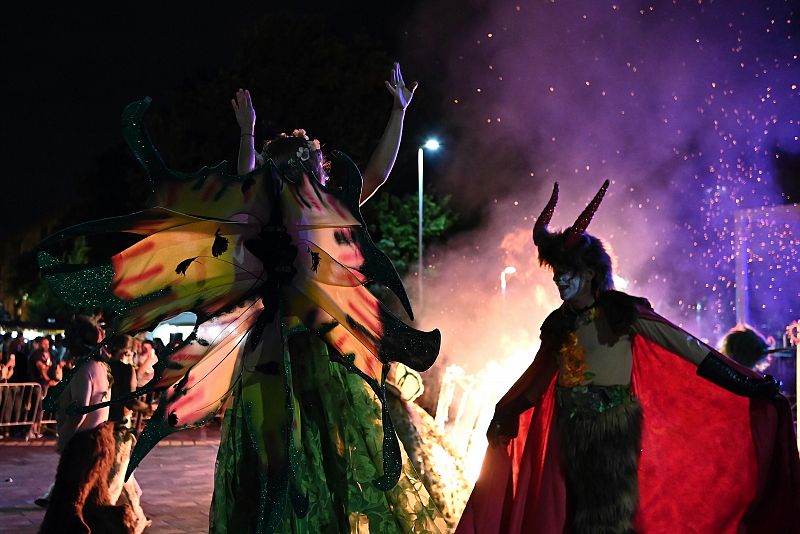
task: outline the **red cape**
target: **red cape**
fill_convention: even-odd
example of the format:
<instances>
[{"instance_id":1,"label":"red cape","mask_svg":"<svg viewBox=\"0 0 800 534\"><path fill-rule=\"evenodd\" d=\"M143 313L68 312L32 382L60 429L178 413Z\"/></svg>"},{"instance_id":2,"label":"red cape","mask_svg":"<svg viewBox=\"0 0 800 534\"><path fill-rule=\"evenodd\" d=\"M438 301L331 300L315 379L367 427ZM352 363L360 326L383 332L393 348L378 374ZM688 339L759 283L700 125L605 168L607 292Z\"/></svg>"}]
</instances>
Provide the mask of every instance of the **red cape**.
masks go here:
<instances>
[{"instance_id":1,"label":"red cape","mask_svg":"<svg viewBox=\"0 0 800 534\"><path fill-rule=\"evenodd\" d=\"M633 362L632 387L643 408L644 420L639 471L640 501L633 525L637 532L649 534L683 532L714 533L787 533L800 531L796 515L800 507L800 467L790 407L785 399L765 401L742 398L696 375L696 366L638 334L632 337ZM554 391L557 374L556 347L544 341L534 362L498 404L498 409L518 398L523 392L539 401L519 417L519 434L507 447L488 447L482 471L455 533L460 534L553 534L568 531L565 484L554 414ZM676 327L644 305L636 308L642 318L660 321ZM730 365L744 373L755 374L727 359Z\"/></svg>"}]
</instances>

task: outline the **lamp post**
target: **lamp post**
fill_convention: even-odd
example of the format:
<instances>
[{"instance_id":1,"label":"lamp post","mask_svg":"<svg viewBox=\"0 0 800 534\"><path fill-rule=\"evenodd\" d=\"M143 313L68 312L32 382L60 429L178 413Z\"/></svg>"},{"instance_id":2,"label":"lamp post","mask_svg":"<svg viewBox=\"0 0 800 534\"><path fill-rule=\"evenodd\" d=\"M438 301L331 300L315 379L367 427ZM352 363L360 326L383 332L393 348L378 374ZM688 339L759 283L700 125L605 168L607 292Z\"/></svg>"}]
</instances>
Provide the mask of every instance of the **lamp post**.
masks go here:
<instances>
[{"instance_id":1,"label":"lamp post","mask_svg":"<svg viewBox=\"0 0 800 534\"><path fill-rule=\"evenodd\" d=\"M507 278L508 275L515 274L518 270L513 266L507 266L500 272L501 303L501 308L503 317L505 320L507 311L506 308L507 305L506 300Z\"/></svg>"},{"instance_id":2,"label":"lamp post","mask_svg":"<svg viewBox=\"0 0 800 534\"><path fill-rule=\"evenodd\" d=\"M517 272L516 268L513 266L508 266L500 273L500 281L501 293L503 298L505 300L507 283L506 276L510 274L513 274Z\"/></svg>"},{"instance_id":3,"label":"lamp post","mask_svg":"<svg viewBox=\"0 0 800 534\"><path fill-rule=\"evenodd\" d=\"M438 140L434 138L429 138L418 150L418 278L417 299L420 310L423 305L423 251L423 168L424 150L437 151L441 146Z\"/></svg>"}]
</instances>

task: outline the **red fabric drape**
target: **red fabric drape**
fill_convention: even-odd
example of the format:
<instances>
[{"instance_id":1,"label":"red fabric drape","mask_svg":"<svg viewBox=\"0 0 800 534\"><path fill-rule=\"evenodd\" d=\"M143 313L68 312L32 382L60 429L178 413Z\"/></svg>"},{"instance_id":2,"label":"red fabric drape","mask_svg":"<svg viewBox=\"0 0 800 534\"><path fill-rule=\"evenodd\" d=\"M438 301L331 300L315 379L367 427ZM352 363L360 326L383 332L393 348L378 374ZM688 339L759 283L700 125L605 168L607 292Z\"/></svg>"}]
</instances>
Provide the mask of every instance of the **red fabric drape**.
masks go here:
<instances>
[{"instance_id":1,"label":"red fabric drape","mask_svg":"<svg viewBox=\"0 0 800 534\"><path fill-rule=\"evenodd\" d=\"M750 429L749 399L735 395L697 376L695 366L640 336L633 339L634 363L632 378L633 392L642 404L644 420L639 470L640 492L639 508L633 527L639 532L677 532L687 532L735 534L745 512L755 497L758 478L755 451Z\"/></svg>"}]
</instances>

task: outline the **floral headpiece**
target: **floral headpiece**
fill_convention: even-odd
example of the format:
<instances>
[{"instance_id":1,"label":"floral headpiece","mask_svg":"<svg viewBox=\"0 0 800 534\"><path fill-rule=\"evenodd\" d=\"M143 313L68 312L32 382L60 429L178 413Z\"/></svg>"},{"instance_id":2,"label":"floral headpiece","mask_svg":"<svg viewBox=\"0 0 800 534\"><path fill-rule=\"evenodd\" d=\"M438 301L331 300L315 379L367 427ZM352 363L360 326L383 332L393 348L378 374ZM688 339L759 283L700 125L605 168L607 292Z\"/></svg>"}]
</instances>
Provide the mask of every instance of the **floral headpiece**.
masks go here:
<instances>
[{"instance_id":1,"label":"floral headpiece","mask_svg":"<svg viewBox=\"0 0 800 534\"><path fill-rule=\"evenodd\" d=\"M306 143L306 146L302 146L298 148L296 155L301 161L307 161L310 157L310 153L321 149L321 145L318 139L311 140L304 129L294 129L291 134L282 133L278 136L281 138L287 138L292 137L305 139ZM267 141L265 148L271 143L271 141Z\"/></svg>"}]
</instances>

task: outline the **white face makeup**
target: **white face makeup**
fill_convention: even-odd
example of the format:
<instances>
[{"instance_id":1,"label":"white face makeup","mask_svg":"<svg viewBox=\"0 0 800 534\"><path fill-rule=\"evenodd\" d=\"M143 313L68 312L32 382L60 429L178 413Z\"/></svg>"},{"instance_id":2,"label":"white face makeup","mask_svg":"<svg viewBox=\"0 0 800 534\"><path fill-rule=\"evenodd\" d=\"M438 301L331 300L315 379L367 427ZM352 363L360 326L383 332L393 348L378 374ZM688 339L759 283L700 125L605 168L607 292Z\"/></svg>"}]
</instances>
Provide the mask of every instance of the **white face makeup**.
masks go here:
<instances>
[{"instance_id":1,"label":"white face makeup","mask_svg":"<svg viewBox=\"0 0 800 534\"><path fill-rule=\"evenodd\" d=\"M558 289L561 300L567 301L577 296L580 291L582 279L576 273L569 271L559 269L559 270L554 271L553 279Z\"/></svg>"}]
</instances>

